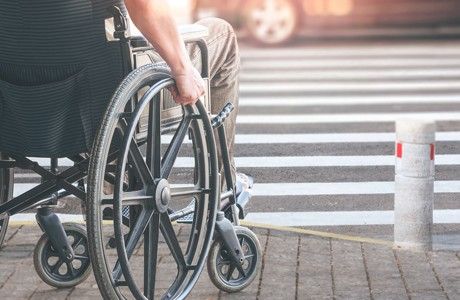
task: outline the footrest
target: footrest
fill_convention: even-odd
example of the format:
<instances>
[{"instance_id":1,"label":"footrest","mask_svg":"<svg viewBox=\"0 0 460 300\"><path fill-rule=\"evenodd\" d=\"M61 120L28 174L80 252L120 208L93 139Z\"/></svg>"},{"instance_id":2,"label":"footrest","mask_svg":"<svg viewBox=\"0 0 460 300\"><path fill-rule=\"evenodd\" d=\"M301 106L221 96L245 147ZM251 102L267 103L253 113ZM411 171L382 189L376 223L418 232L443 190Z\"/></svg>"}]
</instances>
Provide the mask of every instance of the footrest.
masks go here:
<instances>
[{"instance_id":1,"label":"footrest","mask_svg":"<svg viewBox=\"0 0 460 300\"><path fill-rule=\"evenodd\" d=\"M177 223L186 224L192 224L193 222L194 217L194 213L191 213L177 220Z\"/></svg>"},{"instance_id":2,"label":"footrest","mask_svg":"<svg viewBox=\"0 0 460 300\"><path fill-rule=\"evenodd\" d=\"M238 208L239 212L239 216L237 216L241 219L243 219L246 217L247 213L247 209L245 209L245 208L249 202L252 196L251 192L251 189L243 191L239 194L236 200L236 204Z\"/></svg>"},{"instance_id":3,"label":"footrest","mask_svg":"<svg viewBox=\"0 0 460 300\"><path fill-rule=\"evenodd\" d=\"M111 207L108 207L103 210L103 220L110 220L110 221L114 219L113 210ZM129 208L130 207L126 206L122 208L122 217L129 221L130 213Z\"/></svg>"},{"instance_id":4,"label":"footrest","mask_svg":"<svg viewBox=\"0 0 460 300\"><path fill-rule=\"evenodd\" d=\"M187 207L171 214L170 213L170 217L171 221L177 221L177 223L187 224L191 224L192 223L194 218L195 204L195 199L193 199Z\"/></svg>"},{"instance_id":5,"label":"footrest","mask_svg":"<svg viewBox=\"0 0 460 300\"><path fill-rule=\"evenodd\" d=\"M129 219L130 213L129 208L130 207L126 206L122 208L122 216L128 219Z\"/></svg>"}]
</instances>

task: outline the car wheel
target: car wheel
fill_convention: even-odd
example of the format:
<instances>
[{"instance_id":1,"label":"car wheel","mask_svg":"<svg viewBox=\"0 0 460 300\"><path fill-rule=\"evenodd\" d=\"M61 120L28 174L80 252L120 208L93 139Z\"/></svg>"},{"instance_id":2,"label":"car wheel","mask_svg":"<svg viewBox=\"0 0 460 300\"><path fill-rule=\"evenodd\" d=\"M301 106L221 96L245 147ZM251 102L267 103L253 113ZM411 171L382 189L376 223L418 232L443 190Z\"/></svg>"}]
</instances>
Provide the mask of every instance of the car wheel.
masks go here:
<instances>
[{"instance_id":1,"label":"car wheel","mask_svg":"<svg viewBox=\"0 0 460 300\"><path fill-rule=\"evenodd\" d=\"M284 43L293 37L296 32L299 16L295 5L292 0L249 0L246 9L246 26L250 34L255 41L267 45L278 45Z\"/></svg>"}]
</instances>

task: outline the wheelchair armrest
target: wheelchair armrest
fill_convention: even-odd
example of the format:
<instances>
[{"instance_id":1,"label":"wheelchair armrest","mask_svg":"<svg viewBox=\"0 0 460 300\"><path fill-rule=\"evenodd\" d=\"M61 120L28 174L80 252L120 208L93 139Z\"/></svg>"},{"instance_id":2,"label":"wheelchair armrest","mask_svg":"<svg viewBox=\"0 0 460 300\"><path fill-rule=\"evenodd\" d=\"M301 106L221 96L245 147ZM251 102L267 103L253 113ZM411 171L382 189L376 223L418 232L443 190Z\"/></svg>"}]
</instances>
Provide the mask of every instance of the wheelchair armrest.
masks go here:
<instances>
[{"instance_id":1,"label":"wheelchair armrest","mask_svg":"<svg viewBox=\"0 0 460 300\"><path fill-rule=\"evenodd\" d=\"M179 27L179 31L181 36L185 43L193 42L208 36L209 32L208 33L208 28L202 25L194 24L188 24L186 25L180 25Z\"/></svg>"},{"instance_id":2,"label":"wheelchair armrest","mask_svg":"<svg viewBox=\"0 0 460 300\"><path fill-rule=\"evenodd\" d=\"M179 32L184 42L187 43L194 42L202 38L207 37L209 33L208 28L202 25L194 24L189 24L185 25L179 25ZM132 47L147 47L150 45L147 41L135 27L134 34L129 37Z\"/></svg>"}]
</instances>

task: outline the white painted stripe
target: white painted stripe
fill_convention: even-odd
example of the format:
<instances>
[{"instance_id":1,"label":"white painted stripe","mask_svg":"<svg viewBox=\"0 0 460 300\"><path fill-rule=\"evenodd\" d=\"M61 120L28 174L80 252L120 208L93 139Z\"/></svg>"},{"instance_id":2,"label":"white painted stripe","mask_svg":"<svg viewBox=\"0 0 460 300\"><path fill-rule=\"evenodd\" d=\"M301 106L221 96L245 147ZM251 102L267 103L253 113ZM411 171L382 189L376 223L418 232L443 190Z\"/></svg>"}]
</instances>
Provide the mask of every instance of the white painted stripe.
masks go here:
<instances>
[{"instance_id":1,"label":"white painted stripe","mask_svg":"<svg viewBox=\"0 0 460 300\"><path fill-rule=\"evenodd\" d=\"M286 143L303 144L334 143L355 143L378 142L395 142L395 133L344 133L342 134L242 134L236 136L236 144L282 144ZM460 132L436 132L436 141L460 141ZM45 158L40 158L30 157L31 160L37 162L41 165L46 167L50 165L49 159ZM66 167L74 165L71 160L64 158L59 160L59 165ZM170 143L172 136L168 135L161 141L164 143ZM24 177L22 174L16 174L17 178ZM185 143L190 143L190 140L185 140Z\"/></svg>"},{"instance_id":2,"label":"white painted stripe","mask_svg":"<svg viewBox=\"0 0 460 300\"><path fill-rule=\"evenodd\" d=\"M394 95L390 96L384 95L348 96L329 97L325 96L292 97L258 97L241 97L240 100L239 105L243 107L248 107L252 106L257 107L275 107L298 106L331 106L354 105L377 105L408 104L435 104L440 102L445 103L460 103L460 94L456 95L439 95L421 94L419 95Z\"/></svg>"},{"instance_id":3,"label":"white painted stripe","mask_svg":"<svg viewBox=\"0 0 460 300\"><path fill-rule=\"evenodd\" d=\"M319 212L283 212L277 213L273 212L261 213L250 213L246 216L245 220L252 222L281 226L335 226L368 225L390 225L394 224L394 215L393 211L323 211ZM455 224L460 223L460 210L453 209L449 210L434 210L433 214L434 224ZM10 216L10 222L24 223L35 222L35 214L31 213L23 213ZM83 215L57 214L62 222L71 222L84 223Z\"/></svg>"},{"instance_id":4,"label":"white painted stripe","mask_svg":"<svg viewBox=\"0 0 460 300\"><path fill-rule=\"evenodd\" d=\"M301 196L324 195L341 195L382 194L390 194L394 193L394 181L383 182L373 181L371 182L322 182L300 183L256 183L252 191L253 196ZM435 193L460 193L460 181L436 181L434 187ZM38 185L30 183L20 183L15 184L14 193L15 197L29 190Z\"/></svg>"},{"instance_id":5,"label":"white painted stripe","mask_svg":"<svg viewBox=\"0 0 460 300\"><path fill-rule=\"evenodd\" d=\"M262 93L279 92L284 92L288 93L297 92L324 92L329 93L335 91L347 92L356 91L363 92L381 90L386 92L395 91L416 90L418 94L427 91L436 91L447 92L450 90L460 89L460 80L448 80L444 81L424 81L408 82L404 81L388 82L379 81L371 82L343 82L339 83L333 82L304 82L300 83L294 82L280 82L268 84L266 83L242 83L240 86L240 93L258 92Z\"/></svg>"},{"instance_id":6,"label":"white painted stripe","mask_svg":"<svg viewBox=\"0 0 460 300\"><path fill-rule=\"evenodd\" d=\"M340 167L373 166L395 166L395 157L392 155L370 155L368 156L277 156L243 157L236 157L235 160L237 167L242 168L267 168L290 167L329 167L333 166ZM436 165L460 165L460 155L436 155ZM177 168L190 168L194 167L194 160L190 157L178 157L174 166Z\"/></svg>"},{"instance_id":7,"label":"white painted stripe","mask_svg":"<svg viewBox=\"0 0 460 300\"><path fill-rule=\"evenodd\" d=\"M236 135L236 144L282 144L286 143L301 144L336 143L353 143L388 142L394 142L396 138L395 133L383 133L376 132L372 133L337 133L315 134L244 134ZM436 132L436 139L438 142L445 141L460 141L460 132Z\"/></svg>"},{"instance_id":8,"label":"white painted stripe","mask_svg":"<svg viewBox=\"0 0 460 300\"><path fill-rule=\"evenodd\" d=\"M268 168L285 167L322 167L335 166L339 167L348 166L394 166L395 162L395 157L392 155L372 155L368 156L281 156L259 157L236 157L235 159L238 167ZM436 165L460 165L460 155L437 155L435 159Z\"/></svg>"},{"instance_id":9,"label":"white painted stripe","mask_svg":"<svg viewBox=\"0 0 460 300\"><path fill-rule=\"evenodd\" d=\"M27 222L36 222L35 215L36 214L30 213L19 213L21 214L16 214L10 217L10 222L16 222L20 223ZM64 222L82 223L84 222L83 215L79 214L57 214L61 222L66 223Z\"/></svg>"},{"instance_id":10,"label":"white painted stripe","mask_svg":"<svg viewBox=\"0 0 460 300\"><path fill-rule=\"evenodd\" d=\"M280 226L340 226L363 225L390 225L394 224L394 215L393 211L322 211L320 212L283 212L249 213L245 219L250 222L261 223ZM460 210L455 209L449 210L434 210L433 215L433 220L435 224L456 224L460 223Z\"/></svg>"},{"instance_id":11,"label":"white painted stripe","mask_svg":"<svg viewBox=\"0 0 460 300\"><path fill-rule=\"evenodd\" d=\"M315 70L305 70L301 69L295 70L287 70L268 72L263 72L259 71L255 72L249 70L241 72L240 77L241 82L248 81L287 81L291 80L314 81L329 81L352 80L363 80L367 81L374 80L401 80L416 79L421 80L429 78L436 78L432 81L446 79L460 76L460 69L438 69L434 68L426 69L410 69L402 68L400 69L375 69L371 71L369 70L323 70L319 71Z\"/></svg>"},{"instance_id":12,"label":"white painted stripe","mask_svg":"<svg viewBox=\"0 0 460 300\"><path fill-rule=\"evenodd\" d=\"M23 193L28 191L35 187L36 187L40 184L34 183L18 183L14 184L14 189L13 196L16 197L22 194ZM173 188L175 187L179 188L184 187L193 187L193 185L191 184L173 184L169 185ZM85 183L85 188L87 188L87 186ZM72 197L74 196L69 196Z\"/></svg>"},{"instance_id":13,"label":"white painted stripe","mask_svg":"<svg viewBox=\"0 0 460 300\"><path fill-rule=\"evenodd\" d=\"M29 157L29 159L33 161L38 163L41 166L45 167L49 167L50 165L50 159L48 158ZM73 166L74 162L69 159L65 158L62 158L58 159L58 165L64 167Z\"/></svg>"},{"instance_id":14,"label":"white painted stripe","mask_svg":"<svg viewBox=\"0 0 460 300\"><path fill-rule=\"evenodd\" d=\"M256 183L251 193L255 196L302 196L325 195L361 195L365 194L369 195L382 194L394 194L394 181L384 182L373 182L328 182L296 183ZM436 181L434 187L434 193L460 193L460 181Z\"/></svg>"},{"instance_id":15,"label":"white painted stripe","mask_svg":"<svg viewBox=\"0 0 460 300\"><path fill-rule=\"evenodd\" d=\"M363 156L272 156L242 157L236 157L235 159L237 167L267 168L284 167L315 167L338 166L387 166L394 165L396 159L391 155L367 155ZM460 155L436 155L436 165L460 165ZM177 157L174 167L179 168L190 168L194 167L194 159L191 157ZM19 176L23 178L27 176Z\"/></svg>"},{"instance_id":16,"label":"white painted stripe","mask_svg":"<svg viewBox=\"0 0 460 300\"><path fill-rule=\"evenodd\" d=\"M344 58L348 57L373 56L379 56L386 58L393 56L410 56L415 57L419 55L428 55L434 57L442 57L446 55L459 55L460 51L460 43L449 41L449 43L423 44L423 43L415 45L413 44L399 45L391 44L367 45L345 46L335 45L332 47L317 47L279 48L270 49L252 48L243 48L241 54L243 60L254 59L281 58L289 57L295 59L300 57L305 58L329 57L331 56L335 57L339 56ZM449 47L442 47L447 44Z\"/></svg>"},{"instance_id":17,"label":"white painted stripe","mask_svg":"<svg viewBox=\"0 0 460 300\"><path fill-rule=\"evenodd\" d=\"M460 58L416 58L398 57L377 59L375 58L370 58L350 59L345 57L340 59L319 59L315 58L311 59L297 59L293 60L281 59L273 60L269 62L262 60L244 60L242 63L242 70L246 71L251 70L263 70L272 69L283 70L320 68L325 69L334 69L339 70L343 68L349 67L366 69L383 67L387 68L414 67L435 67L433 68L460 66Z\"/></svg>"},{"instance_id":18,"label":"white painted stripe","mask_svg":"<svg viewBox=\"0 0 460 300\"><path fill-rule=\"evenodd\" d=\"M239 115L237 121L240 124L303 124L326 123L358 123L367 122L371 123L388 122L393 122L399 119L418 119L444 121L456 121L460 120L460 112L447 112L441 111L439 112L430 112L398 113L367 113L333 114L290 114L256 115Z\"/></svg>"},{"instance_id":19,"label":"white painted stripe","mask_svg":"<svg viewBox=\"0 0 460 300\"><path fill-rule=\"evenodd\" d=\"M366 156L276 156L244 157L235 157L237 167L242 168L268 168L291 167L342 167L395 166L395 157L392 155L370 155ZM435 164L439 166L442 165L460 165L460 155L436 155ZM194 168L194 160L190 157L178 157L174 166L176 168ZM16 173L15 178L25 179L40 178L39 175L32 173Z\"/></svg>"},{"instance_id":20,"label":"white painted stripe","mask_svg":"<svg viewBox=\"0 0 460 300\"><path fill-rule=\"evenodd\" d=\"M28 179L37 178L41 178L41 176L35 173L15 173L14 176L15 179Z\"/></svg>"}]
</instances>

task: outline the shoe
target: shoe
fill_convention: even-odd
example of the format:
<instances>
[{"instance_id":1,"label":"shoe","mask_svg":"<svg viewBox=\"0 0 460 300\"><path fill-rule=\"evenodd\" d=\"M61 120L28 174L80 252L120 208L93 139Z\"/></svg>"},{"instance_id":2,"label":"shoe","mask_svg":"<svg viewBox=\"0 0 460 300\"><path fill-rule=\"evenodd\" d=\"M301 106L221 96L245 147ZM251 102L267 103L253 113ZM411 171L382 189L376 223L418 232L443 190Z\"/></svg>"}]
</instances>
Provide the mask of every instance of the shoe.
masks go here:
<instances>
[{"instance_id":1,"label":"shoe","mask_svg":"<svg viewBox=\"0 0 460 300\"><path fill-rule=\"evenodd\" d=\"M244 191L246 191L252 188L254 184L254 180L252 176L247 175L243 173L238 173L237 171L236 176L236 181L235 186L236 184L236 189L235 193L237 197Z\"/></svg>"}]
</instances>

